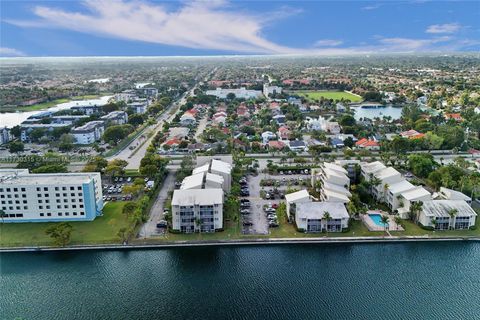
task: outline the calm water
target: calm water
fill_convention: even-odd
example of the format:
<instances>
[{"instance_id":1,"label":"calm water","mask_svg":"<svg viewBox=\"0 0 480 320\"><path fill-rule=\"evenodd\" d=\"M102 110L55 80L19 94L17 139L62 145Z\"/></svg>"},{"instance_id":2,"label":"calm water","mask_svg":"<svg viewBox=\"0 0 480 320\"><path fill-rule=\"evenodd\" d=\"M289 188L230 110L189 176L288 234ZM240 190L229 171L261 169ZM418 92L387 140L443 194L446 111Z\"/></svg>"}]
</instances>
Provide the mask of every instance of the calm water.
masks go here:
<instances>
[{"instance_id":1,"label":"calm water","mask_svg":"<svg viewBox=\"0 0 480 320\"><path fill-rule=\"evenodd\" d=\"M358 120L362 118L366 118L373 119L376 117L382 118L384 116L389 116L394 120L399 119L401 118L402 108L398 107L388 106L381 108L370 108L352 107L355 111L355 115L354 116L356 120Z\"/></svg>"},{"instance_id":2,"label":"calm water","mask_svg":"<svg viewBox=\"0 0 480 320\"><path fill-rule=\"evenodd\" d=\"M480 243L440 243L429 243L349 245L265 246L210 248L186 248L163 250L78 252L67 253L1 254L0 311L1 319L131 319L403 319L480 319Z\"/></svg>"},{"instance_id":3,"label":"calm water","mask_svg":"<svg viewBox=\"0 0 480 320\"><path fill-rule=\"evenodd\" d=\"M69 109L74 106L83 105L105 105L112 96L104 96L96 99L76 100L59 104L53 107L39 111L17 112L4 113L0 113L0 128L7 127L11 128L12 127L18 125L27 119L31 116L42 112L49 111L59 111Z\"/></svg>"}]
</instances>

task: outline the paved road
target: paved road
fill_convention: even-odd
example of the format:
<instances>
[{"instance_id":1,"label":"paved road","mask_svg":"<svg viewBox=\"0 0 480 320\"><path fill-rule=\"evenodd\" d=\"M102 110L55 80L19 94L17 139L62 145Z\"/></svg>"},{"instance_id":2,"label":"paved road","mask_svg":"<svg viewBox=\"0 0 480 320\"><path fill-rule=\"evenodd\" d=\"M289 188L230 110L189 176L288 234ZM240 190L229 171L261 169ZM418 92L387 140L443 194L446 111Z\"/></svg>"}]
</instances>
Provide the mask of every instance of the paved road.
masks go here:
<instances>
[{"instance_id":1,"label":"paved road","mask_svg":"<svg viewBox=\"0 0 480 320\"><path fill-rule=\"evenodd\" d=\"M156 228L156 224L163 219L164 204L168 197L168 192L174 189L175 175L176 171L169 171L163 183L162 187L154 204L150 212L150 216L148 221L143 225L139 232L138 238L145 238L155 236L161 236L162 234L159 229Z\"/></svg>"},{"instance_id":2,"label":"paved road","mask_svg":"<svg viewBox=\"0 0 480 320\"><path fill-rule=\"evenodd\" d=\"M201 119L197 127L196 132L194 136L194 137L197 141L198 139L205 129L207 125L208 117L208 116L206 113Z\"/></svg>"}]
</instances>

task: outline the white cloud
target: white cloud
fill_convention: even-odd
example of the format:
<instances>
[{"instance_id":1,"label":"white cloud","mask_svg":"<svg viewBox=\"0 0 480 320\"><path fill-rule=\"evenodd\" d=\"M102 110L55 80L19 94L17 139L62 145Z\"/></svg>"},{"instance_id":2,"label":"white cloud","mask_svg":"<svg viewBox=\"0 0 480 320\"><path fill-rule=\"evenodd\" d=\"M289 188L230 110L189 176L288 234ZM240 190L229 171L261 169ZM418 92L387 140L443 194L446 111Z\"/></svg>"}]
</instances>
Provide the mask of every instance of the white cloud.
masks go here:
<instances>
[{"instance_id":1,"label":"white cloud","mask_svg":"<svg viewBox=\"0 0 480 320\"><path fill-rule=\"evenodd\" d=\"M27 55L23 52L19 50L12 48L4 47L0 47L0 56L25 56Z\"/></svg>"},{"instance_id":2,"label":"white cloud","mask_svg":"<svg viewBox=\"0 0 480 320\"><path fill-rule=\"evenodd\" d=\"M334 47L343 44L343 41L341 40L327 39L323 39L315 42L314 46L317 47Z\"/></svg>"},{"instance_id":3,"label":"white cloud","mask_svg":"<svg viewBox=\"0 0 480 320\"><path fill-rule=\"evenodd\" d=\"M373 4L375 5L370 5L360 8L363 10L374 10L379 8L382 6L379 4Z\"/></svg>"},{"instance_id":4,"label":"white cloud","mask_svg":"<svg viewBox=\"0 0 480 320\"><path fill-rule=\"evenodd\" d=\"M439 24L431 25L427 28L425 32L427 33L436 34L450 34L458 32L461 28L462 27L460 24L456 23L450 23L448 24Z\"/></svg>"},{"instance_id":5,"label":"white cloud","mask_svg":"<svg viewBox=\"0 0 480 320\"><path fill-rule=\"evenodd\" d=\"M284 17L295 12L289 12L288 8L274 12L264 18L229 8L229 4L223 1L194 1L183 4L178 10L169 11L162 5L140 1L103 1L88 0L83 3L90 13L70 12L59 9L43 6L34 7L34 12L42 21L16 21L8 20L9 23L24 27L37 26L41 24L47 27L57 27L86 33L131 40L201 49L212 49L241 52L262 53L286 53L293 52L290 48L278 45L265 39L260 33L265 24L272 21L273 17Z\"/></svg>"},{"instance_id":6,"label":"white cloud","mask_svg":"<svg viewBox=\"0 0 480 320\"><path fill-rule=\"evenodd\" d=\"M280 45L268 40L262 35L262 31L271 23L294 14L299 14L301 10L284 6L273 12L253 14L238 9L237 3L229 3L223 0L207 1L202 0L182 2L177 9L172 10L160 4L138 0L87 0L82 2L86 9L82 12L71 12L56 8L44 6L36 6L33 11L39 20L3 20L16 26L36 28L42 27L66 29L84 33L120 39L199 49L204 49L246 53L275 54L303 54L326 55L418 52L435 51L453 51L472 46L471 42L467 43L450 37L438 37L419 39L375 36L372 43L346 47L341 40L329 39L318 40L312 48L294 48ZM457 24L429 26L430 33L452 33L461 26Z\"/></svg>"}]
</instances>

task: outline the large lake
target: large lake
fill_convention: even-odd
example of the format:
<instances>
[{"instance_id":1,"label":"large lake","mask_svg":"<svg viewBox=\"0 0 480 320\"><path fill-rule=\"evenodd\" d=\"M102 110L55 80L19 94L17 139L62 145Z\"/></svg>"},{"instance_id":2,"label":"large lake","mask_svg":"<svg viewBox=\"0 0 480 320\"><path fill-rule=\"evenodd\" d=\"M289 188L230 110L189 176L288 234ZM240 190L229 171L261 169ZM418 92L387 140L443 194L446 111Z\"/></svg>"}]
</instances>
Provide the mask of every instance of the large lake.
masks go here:
<instances>
[{"instance_id":1,"label":"large lake","mask_svg":"<svg viewBox=\"0 0 480 320\"><path fill-rule=\"evenodd\" d=\"M366 118L373 119L376 117L381 118L384 116L390 116L394 120L401 118L402 111L402 107L394 107L389 105L384 107L374 108L351 107L355 112L354 116L356 120L360 120L362 118Z\"/></svg>"},{"instance_id":2,"label":"large lake","mask_svg":"<svg viewBox=\"0 0 480 320\"><path fill-rule=\"evenodd\" d=\"M68 102L59 104L54 107L38 111L19 112L9 113L0 113L0 129L6 126L10 128L19 124L24 121L32 115L47 111L59 111L69 109L74 106L85 105L96 105L100 106L106 104L112 96L104 96L97 99L79 100L75 100Z\"/></svg>"},{"instance_id":3,"label":"large lake","mask_svg":"<svg viewBox=\"0 0 480 320\"><path fill-rule=\"evenodd\" d=\"M404 320L455 319L480 319L480 243L468 242L438 242L430 243L368 244L360 245L298 245L186 248L159 250L63 252L51 253L12 253L0 255L1 278L0 283L0 319L241 319L400 319Z\"/></svg>"}]
</instances>

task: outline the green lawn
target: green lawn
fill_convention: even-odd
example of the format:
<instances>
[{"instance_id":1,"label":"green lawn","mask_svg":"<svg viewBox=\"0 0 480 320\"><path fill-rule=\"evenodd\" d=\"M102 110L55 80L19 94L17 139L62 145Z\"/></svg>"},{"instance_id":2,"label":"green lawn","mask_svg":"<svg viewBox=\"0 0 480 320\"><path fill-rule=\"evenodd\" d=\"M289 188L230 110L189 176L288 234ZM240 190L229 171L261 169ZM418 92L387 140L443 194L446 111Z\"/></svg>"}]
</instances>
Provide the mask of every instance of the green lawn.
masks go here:
<instances>
[{"instance_id":1,"label":"green lawn","mask_svg":"<svg viewBox=\"0 0 480 320\"><path fill-rule=\"evenodd\" d=\"M2 107L1 106L0 111L5 112L14 112L19 111L23 112L32 111L37 111L47 109L55 106L58 104L64 103L77 100L95 99L108 94L103 94L101 95L86 95L73 97L69 99L70 98L63 98L54 100L33 105L29 106L8 107Z\"/></svg>"},{"instance_id":2,"label":"green lawn","mask_svg":"<svg viewBox=\"0 0 480 320\"><path fill-rule=\"evenodd\" d=\"M293 93L305 97L312 102L319 100L322 96L326 99L331 99L336 100L347 99L351 101L352 102L359 102L363 100L362 98L356 95L347 92L341 91L295 91L291 93Z\"/></svg>"},{"instance_id":3,"label":"green lawn","mask_svg":"<svg viewBox=\"0 0 480 320\"><path fill-rule=\"evenodd\" d=\"M103 215L90 222L73 222L69 223L73 226L72 239L71 244L95 244L116 242L121 243L117 235L118 230L123 227L127 227L130 223L122 213L122 209L125 202L108 202L105 206ZM55 223L11 223L0 225L0 246L34 246L53 245L52 239L45 234L45 230Z\"/></svg>"}]
</instances>

